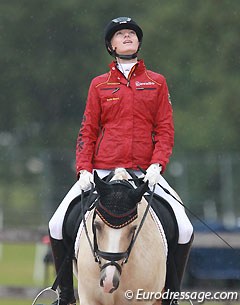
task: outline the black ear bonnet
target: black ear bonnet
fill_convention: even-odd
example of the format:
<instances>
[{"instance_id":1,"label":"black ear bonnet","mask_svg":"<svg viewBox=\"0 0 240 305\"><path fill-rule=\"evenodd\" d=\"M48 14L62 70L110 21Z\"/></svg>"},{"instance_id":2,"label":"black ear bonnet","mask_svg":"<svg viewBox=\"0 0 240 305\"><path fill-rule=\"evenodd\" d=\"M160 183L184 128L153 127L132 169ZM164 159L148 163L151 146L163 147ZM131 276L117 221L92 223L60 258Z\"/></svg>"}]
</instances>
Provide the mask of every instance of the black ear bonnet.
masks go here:
<instances>
[{"instance_id":1,"label":"black ear bonnet","mask_svg":"<svg viewBox=\"0 0 240 305\"><path fill-rule=\"evenodd\" d=\"M141 186L135 189L127 180L114 180L110 182L106 182L100 179L95 170L94 175L94 180L96 187L96 189L99 195L99 199L96 204L96 212L99 216L105 223L111 227L116 228L120 228L130 223L137 218L138 214L137 211L138 203L140 202L143 195L146 191L148 187L147 183L142 184Z\"/></svg>"}]
</instances>

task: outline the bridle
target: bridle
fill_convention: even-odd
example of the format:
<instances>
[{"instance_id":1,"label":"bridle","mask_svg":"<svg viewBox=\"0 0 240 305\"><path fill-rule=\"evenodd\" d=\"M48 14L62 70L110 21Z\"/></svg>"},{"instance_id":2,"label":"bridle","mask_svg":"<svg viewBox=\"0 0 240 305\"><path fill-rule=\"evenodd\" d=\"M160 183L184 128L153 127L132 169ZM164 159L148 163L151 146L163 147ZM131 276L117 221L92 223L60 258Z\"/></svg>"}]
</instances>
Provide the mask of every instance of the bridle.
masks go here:
<instances>
[{"instance_id":1,"label":"bridle","mask_svg":"<svg viewBox=\"0 0 240 305\"><path fill-rule=\"evenodd\" d=\"M84 193L82 193L81 199L82 209L82 213L83 225L87 239L91 249L95 262L98 263L100 270L101 271L110 265L115 266L121 275L123 265L127 263L132 250L138 236L145 221L150 207L153 199L154 189L151 193L149 202L147 202L147 205L140 223L136 230L133 234L129 245L126 251L122 252L107 252L99 250L96 231L96 227L94 224L95 219L97 214L95 208L93 212L92 223L93 243L91 242L86 224L86 220L84 214L83 198ZM90 198L92 193L94 192L94 188L93 183L88 198ZM99 196L95 201L92 209L96 207L96 203L99 199ZM102 265L102 259L108 262Z\"/></svg>"},{"instance_id":2,"label":"bridle","mask_svg":"<svg viewBox=\"0 0 240 305\"><path fill-rule=\"evenodd\" d=\"M122 252L108 252L99 250L97 239L96 227L94 224L95 219L97 214L95 210L93 215L92 222L93 242L93 248L95 256L96 257L99 264L100 268L101 271L107 267L107 266L112 265L116 267L120 274L121 274L122 270L122 266L126 263L127 263L129 256L131 252L134 241L134 238L135 234L133 234L129 245L126 251ZM103 265L102 266L101 259L108 261L108 262ZM122 260L121 264L117 263Z\"/></svg>"}]
</instances>

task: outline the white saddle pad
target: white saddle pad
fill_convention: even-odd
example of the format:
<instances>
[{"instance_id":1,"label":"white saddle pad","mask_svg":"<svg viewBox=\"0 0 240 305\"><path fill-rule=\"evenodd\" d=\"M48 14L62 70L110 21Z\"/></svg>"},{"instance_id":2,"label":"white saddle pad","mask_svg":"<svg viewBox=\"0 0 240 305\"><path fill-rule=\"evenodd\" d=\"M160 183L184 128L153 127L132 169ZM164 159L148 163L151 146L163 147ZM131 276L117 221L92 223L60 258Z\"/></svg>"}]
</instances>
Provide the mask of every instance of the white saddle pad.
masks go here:
<instances>
[{"instance_id":1,"label":"white saddle pad","mask_svg":"<svg viewBox=\"0 0 240 305\"><path fill-rule=\"evenodd\" d=\"M149 211L151 215L151 216L155 223L158 229L163 241L165 252L166 258L168 253L168 248L166 236L162 225L156 214L151 207L150 207ZM80 237L84 230L83 221L82 221L79 227L79 229L76 237L75 244L74 249L75 247L75 256L77 259L79 250L80 242ZM90 214L90 211L87 211L85 215L86 222Z\"/></svg>"}]
</instances>

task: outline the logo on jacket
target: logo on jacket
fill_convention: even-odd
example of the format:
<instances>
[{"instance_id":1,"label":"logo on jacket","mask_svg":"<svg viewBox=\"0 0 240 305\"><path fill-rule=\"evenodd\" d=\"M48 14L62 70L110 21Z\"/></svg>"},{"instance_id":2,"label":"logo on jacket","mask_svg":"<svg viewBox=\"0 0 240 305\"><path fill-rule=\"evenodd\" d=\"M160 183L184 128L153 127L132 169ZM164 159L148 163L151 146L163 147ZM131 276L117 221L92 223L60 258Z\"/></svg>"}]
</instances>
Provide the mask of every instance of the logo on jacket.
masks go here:
<instances>
[{"instance_id":1,"label":"logo on jacket","mask_svg":"<svg viewBox=\"0 0 240 305\"><path fill-rule=\"evenodd\" d=\"M142 82L136 81L135 84L138 88L138 86L142 86L147 85L145 86L151 85L155 85L155 83L150 81L148 82Z\"/></svg>"}]
</instances>

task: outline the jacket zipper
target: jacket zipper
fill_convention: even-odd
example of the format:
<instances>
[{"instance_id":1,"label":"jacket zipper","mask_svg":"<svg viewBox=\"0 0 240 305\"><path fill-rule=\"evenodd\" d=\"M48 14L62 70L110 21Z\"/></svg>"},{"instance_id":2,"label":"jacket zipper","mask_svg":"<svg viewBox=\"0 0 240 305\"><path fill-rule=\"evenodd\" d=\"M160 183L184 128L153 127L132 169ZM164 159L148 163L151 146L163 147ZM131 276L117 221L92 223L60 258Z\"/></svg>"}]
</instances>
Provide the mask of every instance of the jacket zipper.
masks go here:
<instances>
[{"instance_id":1,"label":"jacket zipper","mask_svg":"<svg viewBox=\"0 0 240 305\"><path fill-rule=\"evenodd\" d=\"M130 71L128 75L127 82L127 87L131 86L130 85L130 81L133 74L135 70L137 65L135 64Z\"/></svg>"},{"instance_id":2,"label":"jacket zipper","mask_svg":"<svg viewBox=\"0 0 240 305\"><path fill-rule=\"evenodd\" d=\"M102 140L103 140L105 129L103 128L101 132L101 137L98 144L96 151L96 155L98 155L98 154Z\"/></svg>"}]
</instances>

